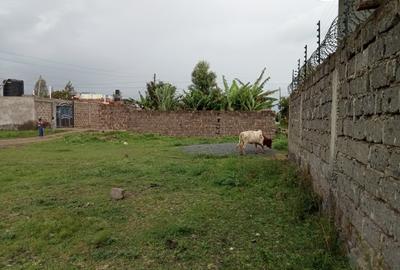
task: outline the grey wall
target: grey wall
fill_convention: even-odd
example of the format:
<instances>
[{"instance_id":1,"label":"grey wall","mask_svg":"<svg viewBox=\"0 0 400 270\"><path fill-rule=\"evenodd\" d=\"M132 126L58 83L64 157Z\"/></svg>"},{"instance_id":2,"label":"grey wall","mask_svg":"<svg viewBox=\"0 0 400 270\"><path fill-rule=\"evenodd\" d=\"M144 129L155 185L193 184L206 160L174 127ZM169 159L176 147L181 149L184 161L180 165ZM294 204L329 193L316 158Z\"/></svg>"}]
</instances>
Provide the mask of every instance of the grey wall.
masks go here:
<instances>
[{"instance_id":1,"label":"grey wall","mask_svg":"<svg viewBox=\"0 0 400 270\"><path fill-rule=\"evenodd\" d=\"M347 33L350 33L354 31L359 23L363 22L372 12L372 10L366 10L358 11L356 10L359 4L359 0L339 0L339 6L338 13L339 19L338 21L339 25L339 29Z\"/></svg>"},{"instance_id":2,"label":"grey wall","mask_svg":"<svg viewBox=\"0 0 400 270\"><path fill-rule=\"evenodd\" d=\"M15 129L19 126L23 125L31 121L36 121L35 115L36 116L34 97L6 97L2 96L0 99L0 129Z\"/></svg>"},{"instance_id":3,"label":"grey wall","mask_svg":"<svg viewBox=\"0 0 400 270\"><path fill-rule=\"evenodd\" d=\"M56 107L61 104L68 104L73 105L73 101L69 101L54 99L36 97L32 96L14 97L6 97L2 96L0 99L0 129L6 130L24 128L34 128L36 125L36 121L40 118L50 123L52 127L56 127Z\"/></svg>"},{"instance_id":4,"label":"grey wall","mask_svg":"<svg viewBox=\"0 0 400 270\"><path fill-rule=\"evenodd\" d=\"M346 39L340 48L324 63L290 97L289 146L289 156L302 168L310 173L315 190L323 198L324 209L332 214L346 246L353 265L365 269L400 269L400 2L396 0L388 0L371 17Z\"/></svg>"}]
</instances>

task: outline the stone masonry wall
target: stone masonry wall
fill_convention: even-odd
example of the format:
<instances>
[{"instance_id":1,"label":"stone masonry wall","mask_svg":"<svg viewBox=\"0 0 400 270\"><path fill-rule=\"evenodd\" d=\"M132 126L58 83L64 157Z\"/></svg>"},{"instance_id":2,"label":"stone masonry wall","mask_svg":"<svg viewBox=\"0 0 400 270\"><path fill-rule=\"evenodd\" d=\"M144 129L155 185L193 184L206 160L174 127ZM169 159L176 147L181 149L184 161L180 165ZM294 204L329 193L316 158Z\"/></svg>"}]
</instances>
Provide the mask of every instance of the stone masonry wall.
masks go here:
<instances>
[{"instance_id":1,"label":"stone masonry wall","mask_svg":"<svg viewBox=\"0 0 400 270\"><path fill-rule=\"evenodd\" d=\"M129 129L138 132L147 132L175 136L199 136L210 137L217 136L238 135L241 131L248 130L256 130L260 129L273 136L276 130L275 123L275 114L269 111L263 112L221 112L211 111L189 112L185 111L175 112L134 111L130 116L129 123Z\"/></svg>"},{"instance_id":2,"label":"stone masonry wall","mask_svg":"<svg viewBox=\"0 0 400 270\"><path fill-rule=\"evenodd\" d=\"M95 103L78 102L74 102L74 127L79 128L85 128L102 129L102 127L100 123L100 108L101 104Z\"/></svg>"},{"instance_id":3,"label":"stone masonry wall","mask_svg":"<svg viewBox=\"0 0 400 270\"><path fill-rule=\"evenodd\" d=\"M220 112L208 111L190 112L186 111L166 112L138 110L133 109L127 106L117 104L113 105L108 105L92 103L75 102L74 110L75 114L75 127L84 128L90 128L108 130L129 130L142 133L154 133L173 136L203 136L207 137L233 135L238 135L242 130L260 129L273 136L276 130L275 123L275 115L272 111L258 112Z\"/></svg>"},{"instance_id":4,"label":"stone masonry wall","mask_svg":"<svg viewBox=\"0 0 400 270\"><path fill-rule=\"evenodd\" d=\"M53 102L51 99L35 99L36 121L40 118L45 121L52 123L53 118L54 116L53 111L54 107Z\"/></svg>"},{"instance_id":5,"label":"stone masonry wall","mask_svg":"<svg viewBox=\"0 0 400 270\"><path fill-rule=\"evenodd\" d=\"M385 2L370 18L345 40L336 53L326 60L300 88L290 96L289 147L289 157L310 173L315 189L323 198L324 208L333 215L347 247L353 266L363 269L400 269L400 4L398 0L390 0Z\"/></svg>"}]
</instances>

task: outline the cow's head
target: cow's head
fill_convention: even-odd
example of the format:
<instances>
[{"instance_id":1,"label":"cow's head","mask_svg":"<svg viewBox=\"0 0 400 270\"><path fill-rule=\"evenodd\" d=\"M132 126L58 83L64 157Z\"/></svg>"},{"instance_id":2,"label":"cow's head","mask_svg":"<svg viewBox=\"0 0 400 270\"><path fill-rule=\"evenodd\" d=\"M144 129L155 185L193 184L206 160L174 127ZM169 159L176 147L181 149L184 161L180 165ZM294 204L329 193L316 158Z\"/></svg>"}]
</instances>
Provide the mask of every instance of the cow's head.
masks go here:
<instances>
[{"instance_id":1,"label":"cow's head","mask_svg":"<svg viewBox=\"0 0 400 270\"><path fill-rule=\"evenodd\" d=\"M263 140L263 145L269 147L267 148L272 148L272 139L263 135L264 139Z\"/></svg>"}]
</instances>

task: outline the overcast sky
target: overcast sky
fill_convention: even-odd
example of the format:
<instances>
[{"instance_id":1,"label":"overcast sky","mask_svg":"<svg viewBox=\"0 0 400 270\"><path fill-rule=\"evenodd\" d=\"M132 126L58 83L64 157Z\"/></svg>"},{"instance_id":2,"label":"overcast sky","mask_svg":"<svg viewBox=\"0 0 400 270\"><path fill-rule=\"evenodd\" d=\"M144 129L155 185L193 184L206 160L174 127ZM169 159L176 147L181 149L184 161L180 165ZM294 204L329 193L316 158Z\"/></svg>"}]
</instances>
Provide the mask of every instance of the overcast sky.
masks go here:
<instances>
[{"instance_id":1,"label":"overcast sky","mask_svg":"<svg viewBox=\"0 0 400 270\"><path fill-rule=\"evenodd\" d=\"M10 78L23 79L25 83L25 93L30 94L36 79L41 75L56 89L64 87L67 81L71 80L77 90L111 94L114 89L121 89L124 96L137 97L139 92L144 90L146 81L151 80L154 72L160 80L167 81L177 85L180 90L185 89L190 83L190 76L194 66L199 60L206 60L217 74L220 83L223 75L229 80L236 78L246 81L253 81L265 66L271 79L267 87L272 88L281 87L284 94L291 79L292 69L296 67L298 58L302 58L304 45L308 44L313 50L316 46L316 22L321 19L323 33L327 30L331 22L337 14L337 0L172 0L0 0L0 79Z\"/></svg>"}]
</instances>

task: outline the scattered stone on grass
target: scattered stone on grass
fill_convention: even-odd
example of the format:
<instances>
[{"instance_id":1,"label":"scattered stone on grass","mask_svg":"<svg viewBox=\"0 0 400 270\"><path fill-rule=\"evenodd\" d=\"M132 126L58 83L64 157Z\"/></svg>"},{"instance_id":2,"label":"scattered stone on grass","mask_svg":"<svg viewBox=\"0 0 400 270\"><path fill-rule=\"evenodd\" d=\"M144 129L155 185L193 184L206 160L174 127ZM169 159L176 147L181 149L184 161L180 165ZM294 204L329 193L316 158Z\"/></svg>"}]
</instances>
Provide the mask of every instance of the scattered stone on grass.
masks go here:
<instances>
[{"instance_id":1,"label":"scattered stone on grass","mask_svg":"<svg viewBox=\"0 0 400 270\"><path fill-rule=\"evenodd\" d=\"M88 202L83 206L86 208L94 205L94 203Z\"/></svg>"},{"instance_id":2,"label":"scattered stone on grass","mask_svg":"<svg viewBox=\"0 0 400 270\"><path fill-rule=\"evenodd\" d=\"M176 249L178 245L178 242L174 240L168 239L167 238L165 245L166 243L166 246L170 249Z\"/></svg>"},{"instance_id":3,"label":"scattered stone on grass","mask_svg":"<svg viewBox=\"0 0 400 270\"><path fill-rule=\"evenodd\" d=\"M125 190L121 188L112 188L110 194L111 198L114 200L121 200L125 198Z\"/></svg>"}]
</instances>

